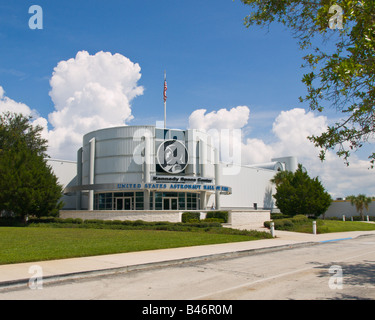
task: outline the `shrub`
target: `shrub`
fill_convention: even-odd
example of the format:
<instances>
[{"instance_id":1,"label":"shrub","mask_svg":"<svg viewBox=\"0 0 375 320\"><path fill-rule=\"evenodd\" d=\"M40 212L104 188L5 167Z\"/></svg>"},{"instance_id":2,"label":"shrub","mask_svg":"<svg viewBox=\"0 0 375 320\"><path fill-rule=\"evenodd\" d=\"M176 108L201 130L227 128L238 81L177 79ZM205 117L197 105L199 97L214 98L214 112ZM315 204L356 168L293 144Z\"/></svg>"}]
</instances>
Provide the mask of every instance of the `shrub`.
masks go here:
<instances>
[{"instance_id":1,"label":"shrub","mask_svg":"<svg viewBox=\"0 0 375 320\"><path fill-rule=\"evenodd\" d=\"M331 197L325 189L317 177L315 178L310 178L306 171L303 168L301 164L299 164L298 169L294 172L283 171L278 173L271 181L276 184L276 192L273 196L276 201L276 205L282 213L293 216L299 214L305 214L314 217L318 217L326 212L332 201Z\"/></svg>"},{"instance_id":2,"label":"shrub","mask_svg":"<svg viewBox=\"0 0 375 320\"><path fill-rule=\"evenodd\" d=\"M103 220L95 219L88 219L83 222L86 224L103 224Z\"/></svg>"},{"instance_id":3,"label":"shrub","mask_svg":"<svg viewBox=\"0 0 375 320\"><path fill-rule=\"evenodd\" d=\"M12 226L14 227L19 226L23 226L24 224L24 220L21 218L17 217L0 217L0 226Z\"/></svg>"},{"instance_id":4,"label":"shrub","mask_svg":"<svg viewBox=\"0 0 375 320\"><path fill-rule=\"evenodd\" d=\"M214 218L207 218L202 221L207 222L212 222L225 223L224 219Z\"/></svg>"},{"instance_id":5,"label":"shrub","mask_svg":"<svg viewBox=\"0 0 375 320\"><path fill-rule=\"evenodd\" d=\"M308 217L307 217L304 215L298 215L294 216L291 220L296 223L303 222L305 222L309 220Z\"/></svg>"},{"instance_id":6,"label":"shrub","mask_svg":"<svg viewBox=\"0 0 375 320\"><path fill-rule=\"evenodd\" d=\"M308 217L304 215L297 215L291 218L277 219L274 222L274 226L276 230L289 230L293 228L295 224L303 224L309 221ZM266 221L265 220L264 225L266 228L270 228L270 222L272 221Z\"/></svg>"},{"instance_id":7,"label":"shrub","mask_svg":"<svg viewBox=\"0 0 375 320\"><path fill-rule=\"evenodd\" d=\"M132 222L133 226L140 226L147 225L147 222L146 222L142 220L136 220Z\"/></svg>"},{"instance_id":8,"label":"shrub","mask_svg":"<svg viewBox=\"0 0 375 320\"><path fill-rule=\"evenodd\" d=\"M185 223L189 222L191 220L195 220L195 219L199 221L200 221L200 212L185 212L183 213L182 214L182 222Z\"/></svg>"},{"instance_id":9,"label":"shrub","mask_svg":"<svg viewBox=\"0 0 375 320\"><path fill-rule=\"evenodd\" d=\"M208 211L206 215L206 219L214 218L217 219L222 219L226 224L228 221L228 211Z\"/></svg>"},{"instance_id":10,"label":"shrub","mask_svg":"<svg viewBox=\"0 0 375 320\"><path fill-rule=\"evenodd\" d=\"M291 216L280 213L271 213L271 219L273 220L280 219L291 218Z\"/></svg>"},{"instance_id":11,"label":"shrub","mask_svg":"<svg viewBox=\"0 0 375 320\"><path fill-rule=\"evenodd\" d=\"M83 220L79 218L67 218L65 219L56 219L52 222L67 223L78 224L82 224L83 222Z\"/></svg>"},{"instance_id":12,"label":"shrub","mask_svg":"<svg viewBox=\"0 0 375 320\"><path fill-rule=\"evenodd\" d=\"M293 221L291 220L293 219L285 219L283 222L283 228L287 230L288 229L293 227L294 225Z\"/></svg>"}]
</instances>

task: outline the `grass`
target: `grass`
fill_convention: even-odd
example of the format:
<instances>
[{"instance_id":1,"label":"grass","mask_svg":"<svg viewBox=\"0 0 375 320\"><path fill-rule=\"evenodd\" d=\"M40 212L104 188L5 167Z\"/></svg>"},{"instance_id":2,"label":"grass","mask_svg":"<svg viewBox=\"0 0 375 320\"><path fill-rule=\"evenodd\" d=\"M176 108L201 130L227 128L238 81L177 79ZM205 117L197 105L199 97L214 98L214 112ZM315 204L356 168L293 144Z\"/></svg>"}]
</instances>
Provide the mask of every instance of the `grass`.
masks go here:
<instances>
[{"instance_id":1,"label":"grass","mask_svg":"<svg viewBox=\"0 0 375 320\"><path fill-rule=\"evenodd\" d=\"M0 253L0 264L7 264L58 259L129 252L159 249L201 245L245 241L267 238L267 233L254 233L249 235L212 233L203 231L199 232L169 231L151 230L122 230L100 229L68 228L58 228L42 227L0 227L1 250Z\"/></svg>"},{"instance_id":2,"label":"grass","mask_svg":"<svg viewBox=\"0 0 375 320\"><path fill-rule=\"evenodd\" d=\"M317 233L347 232L350 231L371 231L375 230L375 224L358 221L348 221L328 220L316 219L317 223ZM278 219L274 220L276 230L283 230L295 232L312 233L312 224L313 220L305 218L306 217L297 216L293 218L282 219Z\"/></svg>"},{"instance_id":3,"label":"grass","mask_svg":"<svg viewBox=\"0 0 375 320\"><path fill-rule=\"evenodd\" d=\"M320 233L342 232L353 231L370 231L375 230L375 224L357 221L347 221L323 220L317 220L317 232Z\"/></svg>"}]
</instances>

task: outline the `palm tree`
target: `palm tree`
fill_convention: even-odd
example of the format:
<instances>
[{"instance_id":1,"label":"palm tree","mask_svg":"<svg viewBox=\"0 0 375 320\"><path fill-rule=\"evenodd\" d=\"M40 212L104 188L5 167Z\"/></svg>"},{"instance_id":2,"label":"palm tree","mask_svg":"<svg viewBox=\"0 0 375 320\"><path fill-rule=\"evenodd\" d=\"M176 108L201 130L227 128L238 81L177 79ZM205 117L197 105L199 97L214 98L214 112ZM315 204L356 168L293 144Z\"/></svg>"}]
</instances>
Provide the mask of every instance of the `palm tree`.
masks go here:
<instances>
[{"instance_id":1,"label":"palm tree","mask_svg":"<svg viewBox=\"0 0 375 320\"><path fill-rule=\"evenodd\" d=\"M368 197L364 194L360 194L357 196L352 195L347 197L346 196L346 200L350 200L351 201L351 205L355 205L357 212L360 214L361 218L362 222L364 219L363 213L364 209L369 210L369 205L372 201L372 197Z\"/></svg>"}]
</instances>

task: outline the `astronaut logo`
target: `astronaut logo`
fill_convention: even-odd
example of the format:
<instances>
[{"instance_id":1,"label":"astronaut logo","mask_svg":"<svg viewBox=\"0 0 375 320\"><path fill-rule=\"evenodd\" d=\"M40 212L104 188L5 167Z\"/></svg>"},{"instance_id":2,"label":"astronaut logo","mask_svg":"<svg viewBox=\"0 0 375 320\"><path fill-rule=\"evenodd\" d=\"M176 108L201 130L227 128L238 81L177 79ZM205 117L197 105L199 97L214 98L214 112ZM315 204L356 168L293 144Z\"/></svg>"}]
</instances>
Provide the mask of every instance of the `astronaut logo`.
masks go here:
<instances>
[{"instance_id":1,"label":"astronaut logo","mask_svg":"<svg viewBox=\"0 0 375 320\"><path fill-rule=\"evenodd\" d=\"M176 174L177 173L181 173L186 167L188 163L188 152L185 146L181 142L174 140L165 140L159 147L157 153L157 159L158 163L163 170L168 173Z\"/></svg>"}]
</instances>

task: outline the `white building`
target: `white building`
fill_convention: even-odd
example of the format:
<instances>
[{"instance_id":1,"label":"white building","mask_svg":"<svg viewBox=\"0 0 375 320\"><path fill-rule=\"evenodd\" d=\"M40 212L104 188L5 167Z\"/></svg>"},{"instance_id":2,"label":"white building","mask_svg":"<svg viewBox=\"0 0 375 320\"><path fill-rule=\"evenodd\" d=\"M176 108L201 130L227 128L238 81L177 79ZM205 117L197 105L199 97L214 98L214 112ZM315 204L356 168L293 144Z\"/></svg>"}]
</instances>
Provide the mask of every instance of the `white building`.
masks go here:
<instances>
[{"instance_id":1,"label":"white building","mask_svg":"<svg viewBox=\"0 0 375 320\"><path fill-rule=\"evenodd\" d=\"M211 138L207 133L194 129L185 130L156 128L155 126L123 126L97 130L86 134L83 138L83 146L77 152L77 163L55 160L48 160L64 187L65 210L113 213L117 212L182 211L219 209L242 210L271 210L275 207L273 199L274 187L270 181L278 170L297 170L297 161L295 157L289 157L273 159L270 163L248 166L236 164L226 164L218 161L219 153L214 147Z\"/></svg>"}]
</instances>

